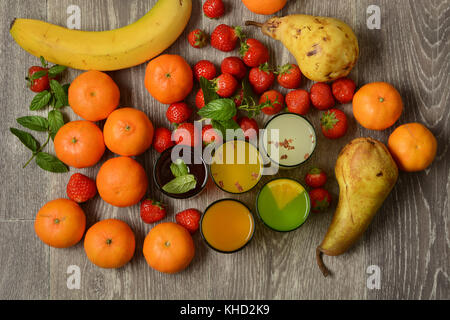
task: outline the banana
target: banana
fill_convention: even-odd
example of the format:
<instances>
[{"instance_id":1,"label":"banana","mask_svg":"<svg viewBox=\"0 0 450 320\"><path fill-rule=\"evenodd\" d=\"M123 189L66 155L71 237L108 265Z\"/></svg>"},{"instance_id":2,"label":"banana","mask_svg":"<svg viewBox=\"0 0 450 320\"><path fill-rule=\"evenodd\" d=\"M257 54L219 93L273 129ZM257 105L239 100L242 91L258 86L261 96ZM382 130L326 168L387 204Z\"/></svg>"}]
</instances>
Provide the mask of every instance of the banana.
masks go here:
<instances>
[{"instance_id":1,"label":"banana","mask_svg":"<svg viewBox=\"0 0 450 320\"><path fill-rule=\"evenodd\" d=\"M192 9L192 0L159 0L152 9L144 16L136 22L122 28L108 31L94 32L72 30L38 20L24 19L16 19L11 26L10 33L14 39L24 50L37 57L43 56L47 61L76 69L85 70L111 71L127 68L141 64L155 57L175 42L185 28L190 18Z\"/></svg>"}]
</instances>

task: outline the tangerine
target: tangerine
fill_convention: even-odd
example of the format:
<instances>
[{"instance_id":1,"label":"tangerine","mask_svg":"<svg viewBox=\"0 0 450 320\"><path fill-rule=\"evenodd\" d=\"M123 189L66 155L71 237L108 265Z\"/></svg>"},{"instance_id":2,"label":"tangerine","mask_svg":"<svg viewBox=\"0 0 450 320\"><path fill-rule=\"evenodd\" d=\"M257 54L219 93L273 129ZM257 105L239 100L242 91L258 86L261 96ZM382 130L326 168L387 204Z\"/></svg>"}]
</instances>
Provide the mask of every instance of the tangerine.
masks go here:
<instances>
[{"instance_id":1,"label":"tangerine","mask_svg":"<svg viewBox=\"0 0 450 320\"><path fill-rule=\"evenodd\" d=\"M284 8L287 2L287 0L242 0L242 1L247 8L252 12L257 14L266 15L270 15L275 13L279 11Z\"/></svg>"}]
</instances>

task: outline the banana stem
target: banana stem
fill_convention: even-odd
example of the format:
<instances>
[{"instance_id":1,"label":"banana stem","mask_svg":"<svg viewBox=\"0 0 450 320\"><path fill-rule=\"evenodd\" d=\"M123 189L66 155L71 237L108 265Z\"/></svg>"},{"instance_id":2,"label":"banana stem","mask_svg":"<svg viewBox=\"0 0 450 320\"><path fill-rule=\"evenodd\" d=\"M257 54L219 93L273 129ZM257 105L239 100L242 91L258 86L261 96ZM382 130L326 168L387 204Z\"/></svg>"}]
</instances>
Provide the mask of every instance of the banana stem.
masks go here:
<instances>
[{"instance_id":1,"label":"banana stem","mask_svg":"<svg viewBox=\"0 0 450 320\"><path fill-rule=\"evenodd\" d=\"M322 258L322 252L319 246L318 248L317 246L316 251L316 260L319 267L324 277L327 277L330 273L329 271L325 265Z\"/></svg>"},{"instance_id":2,"label":"banana stem","mask_svg":"<svg viewBox=\"0 0 450 320\"><path fill-rule=\"evenodd\" d=\"M264 24L253 21L246 21L245 24L247 26L255 26L261 28L264 26L262 25Z\"/></svg>"}]
</instances>

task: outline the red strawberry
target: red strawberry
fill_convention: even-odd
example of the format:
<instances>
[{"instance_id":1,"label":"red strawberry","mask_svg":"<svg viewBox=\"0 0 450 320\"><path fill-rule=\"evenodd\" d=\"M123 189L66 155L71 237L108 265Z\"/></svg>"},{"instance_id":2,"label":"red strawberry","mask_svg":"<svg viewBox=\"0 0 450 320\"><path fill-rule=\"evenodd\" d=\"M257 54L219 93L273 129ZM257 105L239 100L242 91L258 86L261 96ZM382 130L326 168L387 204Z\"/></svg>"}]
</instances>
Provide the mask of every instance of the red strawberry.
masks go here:
<instances>
[{"instance_id":1,"label":"red strawberry","mask_svg":"<svg viewBox=\"0 0 450 320\"><path fill-rule=\"evenodd\" d=\"M218 18L224 15L225 11L225 7L222 1L223 0L208 0L204 3L203 8L204 15L212 19Z\"/></svg>"},{"instance_id":2,"label":"red strawberry","mask_svg":"<svg viewBox=\"0 0 450 320\"><path fill-rule=\"evenodd\" d=\"M199 90L196 95L195 102L196 105L198 109L202 109L205 105L204 97L202 89L199 89Z\"/></svg>"},{"instance_id":3,"label":"red strawberry","mask_svg":"<svg viewBox=\"0 0 450 320\"><path fill-rule=\"evenodd\" d=\"M240 53L243 60L247 66L252 67L257 67L269 61L269 52L266 46L256 39L251 38L241 43Z\"/></svg>"},{"instance_id":4,"label":"red strawberry","mask_svg":"<svg viewBox=\"0 0 450 320\"><path fill-rule=\"evenodd\" d=\"M202 130L202 137L203 143L204 145L208 145L212 143L215 143L220 144L222 141L222 136L214 129L212 125L205 125Z\"/></svg>"},{"instance_id":5,"label":"red strawberry","mask_svg":"<svg viewBox=\"0 0 450 320\"><path fill-rule=\"evenodd\" d=\"M275 90L272 90L265 92L261 97L259 102L262 108L261 111L266 114L269 115L273 115L278 113L283 109L284 103L284 99L283 95L279 92Z\"/></svg>"},{"instance_id":6,"label":"red strawberry","mask_svg":"<svg viewBox=\"0 0 450 320\"><path fill-rule=\"evenodd\" d=\"M208 38L206 33L203 31L199 29L194 29L196 30L191 31L188 36L188 41L192 47L197 48L202 48L206 46Z\"/></svg>"},{"instance_id":7,"label":"red strawberry","mask_svg":"<svg viewBox=\"0 0 450 320\"><path fill-rule=\"evenodd\" d=\"M318 168L313 168L307 173L305 177L305 181L307 185L313 188L319 188L325 185L325 184L327 180L327 176L325 172L322 169Z\"/></svg>"},{"instance_id":8,"label":"red strawberry","mask_svg":"<svg viewBox=\"0 0 450 320\"><path fill-rule=\"evenodd\" d=\"M316 188L318 189L314 189L309 192L309 196L310 198L312 211L317 213L318 212L324 211L328 209L330 205L331 201L331 197L328 191L322 188Z\"/></svg>"},{"instance_id":9,"label":"red strawberry","mask_svg":"<svg viewBox=\"0 0 450 320\"><path fill-rule=\"evenodd\" d=\"M296 90L291 91L287 94L285 99L288 110L290 112L302 115L306 115L308 113L310 106L310 99L309 94L307 91L300 89Z\"/></svg>"},{"instance_id":10,"label":"red strawberry","mask_svg":"<svg viewBox=\"0 0 450 320\"><path fill-rule=\"evenodd\" d=\"M300 87L302 79L302 74L300 69L296 64L287 64L279 68L278 72L278 76L277 79L279 84L283 87L289 89L296 89Z\"/></svg>"},{"instance_id":11,"label":"red strawberry","mask_svg":"<svg viewBox=\"0 0 450 320\"><path fill-rule=\"evenodd\" d=\"M266 63L258 67L255 67L250 70L249 77L249 81L255 93L260 94L268 90L273 84L275 80L275 75L270 69L267 63Z\"/></svg>"},{"instance_id":12,"label":"red strawberry","mask_svg":"<svg viewBox=\"0 0 450 320\"><path fill-rule=\"evenodd\" d=\"M221 65L221 69L222 73L228 73L232 75L239 80L242 80L245 76L247 72L247 69L243 61L238 57L227 57L222 61Z\"/></svg>"},{"instance_id":13,"label":"red strawberry","mask_svg":"<svg viewBox=\"0 0 450 320\"><path fill-rule=\"evenodd\" d=\"M174 146L174 142L172 140L172 133L169 129L165 128L157 128L154 133L153 143L153 147L157 152L161 153L167 149L173 146Z\"/></svg>"},{"instance_id":14,"label":"red strawberry","mask_svg":"<svg viewBox=\"0 0 450 320\"><path fill-rule=\"evenodd\" d=\"M252 119L247 117L243 117L238 120L239 127L240 126L244 133L245 138L250 140L255 139L257 138L259 127L255 119Z\"/></svg>"},{"instance_id":15,"label":"red strawberry","mask_svg":"<svg viewBox=\"0 0 450 320\"><path fill-rule=\"evenodd\" d=\"M166 209L163 207L161 203L150 199L146 199L141 202L140 209L140 215L143 222L149 224L154 223L163 219L166 215Z\"/></svg>"},{"instance_id":16,"label":"red strawberry","mask_svg":"<svg viewBox=\"0 0 450 320\"><path fill-rule=\"evenodd\" d=\"M174 135L174 139L176 144L186 145L189 146L193 147L198 145L198 141L199 135L200 134L196 133L196 129L193 123L183 123L175 130Z\"/></svg>"},{"instance_id":17,"label":"red strawberry","mask_svg":"<svg viewBox=\"0 0 450 320\"><path fill-rule=\"evenodd\" d=\"M235 92L238 86L238 82L237 81L232 75L227 73L223 73L218 77L214 80L216 91L218 95L224 98L227 98L232 96Z\"/></svg>"},{"instance_id":18,"label":"red strawberry","mask_svg":"<svg viewBox=\"0 0 450 320\"><path fill-rule=\"evenodd\" d=\"M37 93L41 92L50 88L49 84L48 69L49 68L45 68L38 66L34 66L29 68L28 73L28 77L27 75L26 79L28 82L28 86L30 90ZM41 71L46 73L42 76L36 79L32 80L31 79L34 74Z\"/></svg>"},{"instance_id":19,"label":"red strawberry","mask_svg":"<svg viewBox=\"0 0 450 320\"><path fill-rule=\"evenodd\" d=\"M194 67L194 74L197 80L198 80L202 77L206 78L207 80L211 80L215 78L216 74L216 69L213 63L207 60L202 60L198 62L197 62Z\"/></svg>"},{"instance_id":20,"label":"red strawberry","mask_svg":"<svg viewBox=\"0 0 450 320\"><path fill-rule=\"evenodd\" d=\"M310 94L311 101L313 105L313 106L320 110L324 110L332 108L335 105L335 101L333 97L331 88L328 84L324 83L316 83L311 87Z\"/></svg>"},{"instance_id":21,"label":"red strawberry","mask_svg":"<svg viewBox=\"0 0 450 320\"><path fill-rule=\"evenodd\" d=\"M166 116L169 121L169 122L173 123L178 124L185 122L189 119L192 113L192 109L184 102L179 102L170 105L166 112Z\"/></svg>"},{"instance_id":22,"label":"red strawberry","mask_svg":"<svg viewBox=\"0 0 450 320\"><path fill-rule=\"evenodd\" d=\"M348 122L345 113L340 110L336 109L330 109L323 114L321 118L321 128L324 136L330 139L337 139L345 135L347 131L348 127Z\"/></svg>"},{"instance_id":23,"label":"red strawberry","mask_svg":"<svg viewBox=\"0 0 450 320\"><path fill-rule=\"evenodd\" d=\"M201 217L201 212L196 209L188 209L176 214L176 222L187 229L191 234L193 234L198 230Z\"/></svg>"},{"instance_id":24,"label":"red strawberry","mask_svg":"<svg viewBox=\"0 0 450 320\"><path fill-rule=\"evenodd\" d=\"M353 99L354 94L356 89L356 85L354 81L350 79L346 78L342 78L337 80L332 84L332 90L333 94L337 101L338 101L342 104L350 103Z\"/></svg>"},{"instance_id":25,"label":"red strawberry","mask_svg":"<svg viewBox=\"0 0 450 320\"><path fill-rule=\"evenodd\" d=\"M88 201L96 195L97 191L96 184L94 180L80 173L74 173L70 178L66 188L67 196L72 200L78 203L82 203Z\"/></svg>"},{"instance_id":26,"label":"red strawberry","mask_svg":"<svg viewBox=\"0 0 450 320\"><path fill-rule=\"evenodd\" d=\"M217 26L211 35L211 45L215 48L221 51L225 52L229 52L235 49L237 45L239 38L241 35L241 28L237 27L233 28L224 24L220 24L222 25Z\"/></svg>"}]
</instances>

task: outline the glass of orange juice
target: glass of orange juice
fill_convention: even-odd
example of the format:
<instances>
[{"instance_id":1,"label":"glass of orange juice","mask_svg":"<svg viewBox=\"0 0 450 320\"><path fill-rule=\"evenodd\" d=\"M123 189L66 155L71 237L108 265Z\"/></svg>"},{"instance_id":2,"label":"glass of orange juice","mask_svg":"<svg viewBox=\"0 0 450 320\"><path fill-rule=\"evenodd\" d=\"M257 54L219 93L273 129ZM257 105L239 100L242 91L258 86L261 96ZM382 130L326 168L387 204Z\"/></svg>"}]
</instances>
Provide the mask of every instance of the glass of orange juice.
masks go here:
<instances>
[{"instance_id":1,"label":"glass of orange juice","mask_svg":"<svg viewBox=\"0 0 450 320\"><path fill-rule=\"evenodd\" d=\"M250 242L253 237L255 226L254 218L249 208L240 201L232 199L222 199L211 204L205 211L202 217L200 228L202 237L209 246L216 251L223 253L233 253L242 249Z\"/></svg>"}]
</instances>

